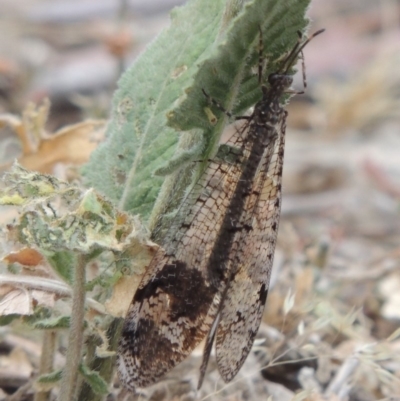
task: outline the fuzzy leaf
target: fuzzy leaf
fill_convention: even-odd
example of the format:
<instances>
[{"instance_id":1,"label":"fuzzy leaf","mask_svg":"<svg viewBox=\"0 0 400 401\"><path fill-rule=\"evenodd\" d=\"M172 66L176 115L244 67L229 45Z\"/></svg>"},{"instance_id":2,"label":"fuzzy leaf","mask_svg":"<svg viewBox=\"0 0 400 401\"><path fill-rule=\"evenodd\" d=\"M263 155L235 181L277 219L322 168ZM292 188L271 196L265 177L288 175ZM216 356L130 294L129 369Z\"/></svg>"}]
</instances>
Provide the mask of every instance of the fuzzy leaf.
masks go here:
<instances>
[{"instance_id":1,"label":"fuzzy leaf","mask_svg":"<svg viewBox=\"0 0 400 401\"><path fill-rule=\"evenodd\" d=\"M264 53L268 55L268 65L265 75L276 69L276 60L293 46L298 37L296 32L304 30L308 22L303 17L310 0L249 0L241 11L237 5L244 2L228 1L226 7L223 0L193 0L172 12L171 27L160 34L130 69L126 71L119 82L119 88L114 97L112 119L108 129L107 140L93 153L90 161L83 170L87 184L92 185L118 204L120 208L133 214L139 214L150 220L150 229L159 214L168 212L164 206L172 204L172 208L176 208L185 191L201 174L207 162L215 153L226 119L222 113L216 113L217 120L211 116L209 104L202 92L203 88L227 109L237 113L244 111L260 99L261 93L254 71L258 59L259 29L263 31ZM193 168L182 169L173 177L169 177L160 193L163 178L153 174L168 174L182 167L191 160L204 161L196 164L196 171L193 176ZM160 196L151 217L149 217L159 192ZM178 135L171 127L180 131L189 131Z\"/></svg>"},{"instance_id":2,"label":"fuzzy leaf","mask_svg":"<svg viewBox=\"0 0 400 401\"><path fill-rule=\"evenodd\" d=\"M71 271L76 262L73 252L80 252L92 257L98 256L102 251L124 252L128 248L141 242L135 236L145 237L141 233L140 224L127 214L119 211L110 201L106 200L92 189L85 190L61 181L54 177L42 174L30 172L15 164L9 173L5 174L6 192L10 194L19 193L24 199L23 211L17 224L9 225L8 230L9 236L25 244L37 247L41 253L47 257L57 272L67 281L71 284ZM56 209L51 205L61 203Z\"/></svg>"},{"instance_id":3,"label":"fuzzy leaf","mask_svg":"<svg viewBox=\"0 0 400 401\"><path fill-rule=\"evenodd\" d=\"M18 319L22 317L22 315L18 314L7 314L9 315L0 316L0 326L4 326L8 325L14 320Z\"/></svg>"},{"instance_id":4,"label":"fuzzy leaf","mask_svg":"<svg viewBox=\"0 0 400 401\"><path fill-rule=\"evenodd\" d=\"M51 383L56 383L60 381L62 376L62 370L57 370L47 374L44 374L38 377L37 380L38 383L46 384Z\"/></svg>"},{"instance_id":5,"label":"fuzzy leaf","mask_svg":"<svg viewBox=\"0 0 400 401\"><path fill-rule=\"evenodd\" d=\"M149 215L163 180L163 177L152 177L154 171L168 161L174 155L178 138L177 132L166 126L166 114L173 104L182 94L182 89L197 70L200 59L206 57L216 37L223 10L224 0L194 0L179 8L174 9L171 15L171 26L162 32L159 36L124 74L118 84L119 88L113 98L113 115L107 131L108 140L93 153L90 161L83 170L88 184L95 187L119 205L122 210L129 211L133 214Z\"/></svg>"},{"instance_id":6,"label":"fuzzy leaf","mask_svg":"<svg viewBox=\"0 0 400 401\"><path fill-rule=\"evenodd\" d=\"M77 261L76 255L73 252L65 251L52 252L54 253L48 252L46 256L48 261L52 267L64 280L70 284L72 284L73 280L72 273L73 275L73 269Z\"/></svg>"},{"instance_id":7,"label":"fuzzy leaf","mask_svg":"<svg viewBox=\"0 0 400 401\"><path fill-rule=\"evenodd\" d=\"M42 320L34 322L33 327L36 329L62 329L69 328L70 324L70 316L59 316L59 317L47 319Z\"/></svg>"},{"instance_id":8,"label":"fuzzy leaf","mask_svg":"<svg viewBox=\"0 0 400 401\"><path fill-rule=\"evenodd\" d=\"M105 380L100 376L98 372L89 369L86 365L82 364L80 364L79 368L79 372L83 377L85 381L89 384L93 391L97 394L106 394L110 391L108 391L108 386Z\"/></svg>"}]
</instances>

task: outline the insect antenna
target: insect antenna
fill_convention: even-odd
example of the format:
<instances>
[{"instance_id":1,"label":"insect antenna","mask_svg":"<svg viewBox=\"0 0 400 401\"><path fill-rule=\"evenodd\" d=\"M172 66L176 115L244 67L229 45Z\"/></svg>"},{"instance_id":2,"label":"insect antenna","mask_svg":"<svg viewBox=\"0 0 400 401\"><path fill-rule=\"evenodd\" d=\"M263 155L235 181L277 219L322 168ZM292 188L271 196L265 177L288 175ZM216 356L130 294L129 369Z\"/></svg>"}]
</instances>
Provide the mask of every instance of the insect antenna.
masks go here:
<instances>
[{"instance_id":1,"label":"insect antenna","mask_svg":"<svg viewBox=\"0 0 400 401\"><path fill-rule=\"evenodd\" d=\"M289 69L291 68L299 56L300 55L301 55L303 50L308 43L315 37L325 31L325 29L320 29L309 37L302 43L300 42L301 38L301 34L299 34L299 41L296 45L292 50L288 56L287 59L286 63L284 63L281 70L280 71L284 74L288 74ZM286 64L286 68L284 68L285 66Z\"/></svg>"},{"instance_id":2,"label":"insect antenna","mask_svg":"<svg viewBox=\"0 0 400 401\"><path fill-rule=\"evenodd\" d=\"M321 29L316 32L306 39L303 43L301 42L302 36L301 32L298 31L299 38L297 43L286 58L286 60L278 71L277 73L286 75L299 57L301 60L302 74L303 82L303 91L295 91L291 89L285 92L289 94L296 95L304 94L304 90L307 88L306 71L303 50L308 43L315 37L325 31L325 29Z\"/></svg>"}]
</instances>

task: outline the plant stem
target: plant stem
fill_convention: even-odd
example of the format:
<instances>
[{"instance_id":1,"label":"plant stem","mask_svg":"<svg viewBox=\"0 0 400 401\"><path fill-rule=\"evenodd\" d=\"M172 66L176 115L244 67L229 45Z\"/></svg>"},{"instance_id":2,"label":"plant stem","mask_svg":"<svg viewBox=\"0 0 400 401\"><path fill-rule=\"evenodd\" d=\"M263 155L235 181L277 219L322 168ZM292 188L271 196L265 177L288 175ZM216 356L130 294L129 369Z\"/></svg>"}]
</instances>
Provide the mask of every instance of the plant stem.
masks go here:
<instances>
[{"instance_id":1,"label":"plant stem","mask_svg":"<svg viewBox=\"0 0 400 401\"><path fill-rule=\"evenodd\" d=\"M61 382L60 389L59 401L73 401L73 400L77 390L76 386L78 373L78 368L81 361L82 353L84 324L85 302L85 279L86 259L86 255L79 255L77 264L75 270L72 300L72 309L68 339L68 347L66 357L66 361Z\"/></svg>"},{"instance_id":2,"label":"plant stem","mask_svg":"<svg viewBox=\"0 0 400 401\"><path fill-rule=\"evenodd\" d=\"M107 358L102 358L95 356L92 360L88 362L89 368L98 372L103 379L108 383L110 383L114 373L116 356ZM107 337L109 340L109 351L116 351L118 346L118 342L122 329L124 320L120 318L114 318L109 325L107 331ZM102 395L96 394L88 384L84 383L80 391L78 399L88 401L102 401L105 397Z\"/></svg>"},{"instance_id":3,"label":"plant stem","mask_svg":"<svg viewBox=\"0 0 400 401\"><path fill-rule=\"evenodd\" d=\"M42 351L40 360L38 376L52 372L53 368L55 350L56 348L57 332L53 330L45 330L43 333L42 347ZM34 397L34 401L47 401L50 395L50 391L38 391Z\"/></svg>"}]
</instances>

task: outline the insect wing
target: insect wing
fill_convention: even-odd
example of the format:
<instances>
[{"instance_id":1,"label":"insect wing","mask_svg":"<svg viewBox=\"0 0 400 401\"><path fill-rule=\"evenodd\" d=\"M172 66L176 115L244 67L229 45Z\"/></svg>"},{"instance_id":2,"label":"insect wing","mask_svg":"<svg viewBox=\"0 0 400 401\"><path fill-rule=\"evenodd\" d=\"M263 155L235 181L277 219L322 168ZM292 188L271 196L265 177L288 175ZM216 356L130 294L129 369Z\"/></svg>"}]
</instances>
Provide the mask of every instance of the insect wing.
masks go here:
<instances>
[{"instance_id":1,"label":"insect wing","mask_svg":"<svg viewBox=\"0 0 400 401\"><path fill-rule=\"evenodd\" d=\"M213 322L206 319L207 315L218 303L216 292L204 279L202 274L196 269L191 269L182 261L172 260L161 253L155 256L154 263L160 263L151 276L146 278L136 293L126 318L120 343L118 367L121 379L127 387L133 390L137 387L145 387L155 382L187 356L206 334L209 326Z\"/></svg>"},{"instance_id":2,"label":"insect wing","mask_svg":"<svg viewBox=\"0 0 400 401\"><path fill-rule=\"evenodd\" d=\"M240 163L228 165L211 162L208 167L203 179L195 187L184 201L179 214L184 218L172 226L165 248L157 252L140 284L131 304L126 317L119 347L118 368L120 377L124 384L132 390L137 387L145 387L155 382L180 362L193 350L209 331L218 309L221 290L224 286L224 282L216 282L214 276L207 269L207 263L226 211L240 175Z\"/></svg>"},{"instance_id":3,"label":"insect wing","mask_svg":"<svg viewBox=\"0 0 400 401\"><path fill-rule=\"evenodd\" d=\"M282 172L283 164L286 114L282 110L280 131L278 139L267 147L255 179L252 193L247 201L242 216L242 223L252 227L250 231L242 231L239 241L239 249L235 263L236 267L221 309L221 314L216 336L216 350L218 369L224 380L228 382L235 376L243 364L252 346L260 324L267 296L279 223L280 211Z\"/></svg>"}]
</instances>

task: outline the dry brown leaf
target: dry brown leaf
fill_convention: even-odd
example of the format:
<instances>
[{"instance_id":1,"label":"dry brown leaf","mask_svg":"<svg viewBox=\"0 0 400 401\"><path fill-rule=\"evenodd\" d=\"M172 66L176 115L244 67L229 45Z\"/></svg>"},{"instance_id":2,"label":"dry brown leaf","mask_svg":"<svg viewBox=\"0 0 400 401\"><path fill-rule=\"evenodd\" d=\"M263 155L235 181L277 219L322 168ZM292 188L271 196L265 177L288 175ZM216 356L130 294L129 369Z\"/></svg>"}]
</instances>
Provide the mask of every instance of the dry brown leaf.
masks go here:
<instances>
[{"instance_id":1,"label":"dry brown leaf","mask_svg":"<svg viewBox=\"0 0 400 401\"><path fill-rule=\"evenodd\" d=\"M23 248L16 252L12 252L3 258L4 261L8 263L18 263L22 265L29 266L33 267L38 265L43 262L43 256L39 252L34 249L30 248Z\"/></svg>"},{"instance_id":2,"label":"dry brown leaf","mask_svg":"<svg viewBox=\"0 0 400 401\"><path fill-rule=\"evenodd\" d=\"M52 173L55 165L59 163L78 165L85 163L88 160L91 153L97 146L104 136L106 121L102 120L88 120L75 124L69 125L59 130L53 134L49 134L45 129L45 124L47 120L50 106L49 100L45 100L42 105L39 106L29 103L23 112L21 118L11 115L4 115L0 116L0 128L7 127L11 128L15 133L19 137L22 149L22 156L17 160L21 165L28 169L44 173ZM2 165L2 170L10 166Z\"/></svg>"},{"instance_id":3,"label":"dry brown leaf","mask_svg":"<svg viewBox=\"0 0 400 401\"><path fill-rule=\"evenodd\" d=\"M17 160L25 168L45 173L51 173L56 163L60 163L80 165L87 161L91 153L97 146L99 141L103 138L105 127L105 121L101 120L88 120L83 122L67 126L60 130L50 137L43 138L36 153L23 156Z\"/></svg>"},{"instance_id":4,"label":"dry brown leaf","mask_svg":"<svg viewBox=\"0 0 400 401\"><path fill-rule=\"evenodd\" d=\"M31 293L31 297L34 304L37 305L45 306L49 308L54 308L56 299L56 294L48 292L37 290L32 290Z\"/></svg>"},{"instance_id":5,"label":"dry brown leaf","mask_svg":"<svg viewBox=\"0 0 400 401\"><path fill-rule=\"evenodd\" d=\"M13 314L24 315L29 315L33 314L33 307L38 305L45 306L50 308L54 307L56 298L54 293L47 292L33 289L31 290L19 288L12 289L9 285L4 287L11 289L0 301L0 316Z\"/></svg>"},{"instance_id":6,"label":"dry brown leaf","mask_svg":"<svg viewBox=\"0 0 400 401\"><path fill-rule=\"evenodd\" d=\"M56 274L44 256L38 251L32 248L24 247L25 248L18 249L6 255L3 259L6 264L19 263L22 267L19 273L19 277L25 276L40 277L53 278L57 278ZM14 249L18 248L18 245L14 244Z\"/></svg>"},{"instance_id":7,"label":"dry brown leaf","mask_svg":"<svg viewBox=\"0 0 400 401\"><path fill-rule=\"evenodd\" d=\"M24 155L34 153L37 151L41 140L46 134L44 126L48 118L50 103L48 99L45 99L41 105L37 106L33 103L28 103L24 110L23 110L21 118L13 115L7 114L0 116L0 128L7 127L13 130L20 140L22 151Z\"/></svg>"},{"instance_id":8,"label":"dry brown leaf","mask_svg":"<svg viewBox=\"0 0 400 401\"><path fill-rule=\"evenodd\" d=\"M26 315L30 315L33 313L33 309L32 300L30 294L27 290L21 289L14 289L4 296L0 302L0 316L13 314Z\"/></svg>"},{"instance_id":9,"label":"dry brown leaf","mask_svg":"<svg viewBox=\"0 0 400 401\"><path fill-rule=\"evenodd\" d=\"M145 247L136 245L130 248L128 253L130 258L134 261L135 267L134 269L135 273L131 275L124 275L113 287L113 292L110 298L105 303L105 307L107 312L116 317L125 317L129 306L132 300L133 296L148 265L159 247L155 243L148 241Z\"/></svg>"},{"instance_id":10,"label":"dry brown leaf","mask_svg":"<svg viewBox=\"0 0 400 401\"><path fill-rule=\"evenodd\" d=\"M141 279L141 275L135 275L133 276L129 276L123 277L117 282L113 288L113 293L110 299L106 301L105 306L107 312L114 316L119 317L125 317L129 306L132 300L134 294L139 284Z\"/></svg>"},{"instance_id":11,"label":"dry brown leaf","mask_svg":"<svg viewBox=\"0 0 400 401\"><path fill-rule=\"evenodd\" d=\"M0 297L2 297L4 296L14 289L15 288L11 285L0 285ZM1 300L0 303L1 305Z\"/></svg>"}]
</instances>

